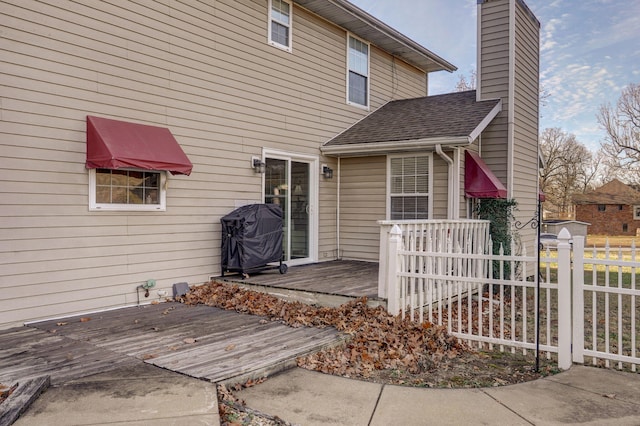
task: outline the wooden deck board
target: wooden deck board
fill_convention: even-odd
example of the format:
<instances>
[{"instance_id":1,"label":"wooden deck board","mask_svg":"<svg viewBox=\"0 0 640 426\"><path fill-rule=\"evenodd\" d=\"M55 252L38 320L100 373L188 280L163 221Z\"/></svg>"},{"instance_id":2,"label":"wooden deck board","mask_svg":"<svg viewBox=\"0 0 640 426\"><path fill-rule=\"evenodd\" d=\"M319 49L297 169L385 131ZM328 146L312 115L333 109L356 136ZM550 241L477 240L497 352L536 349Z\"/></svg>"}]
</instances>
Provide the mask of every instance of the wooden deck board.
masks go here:
<instances>
[{"instance_id":1,"label":"wooden deck board","mask_svg":"<svg viewBox=\"0 0 640 426\"><path fill-rule=\"evenodd\" d=\"M7 382L30 379L45 375L49 375L53 384L62 383L69 380L110 370L122 366L141 362L131 358L124 357L114 352L43 330L27 327L12 329L0 332L0 382Z\"/></svg>"},{"instance_id":2,"label":"wooden deck board","mask_svg":"<svg viewBox=\"0 0 640 426\"><path fill-rule=\"evenodd\" d=\"M242 314L201 305L191 306L175 303L161 304L115 310L86 316L36 323L31 326L0 334L0 359L11 359L16 361L0 365L0 378L10 373L15 377L23 377L29 369L29 377L50 374L53 383L81 377L127 364L144 362L187 375L212 381L221 381L293 361L297 357L341 341L345 337L332 328L319 329L302 327L293 328L276 321L265 321L262 317Z\"/></svg>"},{"instance_id":3,"label":"wooden deck board","mask_svg":"<svg viewBox=\"0 0 640 426\"><path fill-rule=\"evenodd\" d=\"M286 274L281 274L276 270L268 270L254 274L245 279L238 275L225 275L224 280L234 282L234 281L296 290L301 290L327 294L357 297L366 296L370 298L377 298L378 284L378 264L373 262L353 261L331 261L307 265L290 267Z\"/></svg>"},{"instance_id":4,"label":"wooden deck board","mask_svg":"<svg viewBox=\"0 0 640 426\"><path fill-rule=\"evenodd\" d=\"M50 375L52 384L56 384L120 367L137 365L144 362L188 375L213 381L223 381L243 375L259 374L262 370L290 364L299 356L342 341L344 337L334 329L292 328L278 322L266 321L261 317L241 314L201 305L191 306L175 303L162 303L36 323L30 326L0 331L0 382ZM376 298L378 266L375 262L334 261L289 268L288 274L281 274L275 269L253 275L246 281L237 276L229 276L224 278L281 289L339 296Z\"/></svg>"}]
</instances>

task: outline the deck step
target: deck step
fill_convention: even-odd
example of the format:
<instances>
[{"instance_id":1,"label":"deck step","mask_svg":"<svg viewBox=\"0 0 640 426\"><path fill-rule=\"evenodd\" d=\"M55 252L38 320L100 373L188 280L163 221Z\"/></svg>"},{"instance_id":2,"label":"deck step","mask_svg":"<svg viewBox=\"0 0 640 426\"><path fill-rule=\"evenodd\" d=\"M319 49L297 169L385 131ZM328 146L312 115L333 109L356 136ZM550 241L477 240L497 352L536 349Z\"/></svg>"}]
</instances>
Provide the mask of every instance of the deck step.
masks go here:
<instances>
[{"instance_id":1,"label":"deck step","mask_svg":"<svg viewBox=\"0 0 640 426\"><path fill-rule=\"evenodd\" d=\"M311 305L327 307L337 307L344 304L358 299L360 296L345 295L322 292L318 291L294 289L281 286L274 286L265 284L253 283L241 280L236 277L230 278L225 277L218 280L236 285L242 288L253 291L269 294L289 302L295 301ZM387 303L386 299L367 296L367 305L371 307L382 306L386 308Z\"/></svg>"}]
</instances>

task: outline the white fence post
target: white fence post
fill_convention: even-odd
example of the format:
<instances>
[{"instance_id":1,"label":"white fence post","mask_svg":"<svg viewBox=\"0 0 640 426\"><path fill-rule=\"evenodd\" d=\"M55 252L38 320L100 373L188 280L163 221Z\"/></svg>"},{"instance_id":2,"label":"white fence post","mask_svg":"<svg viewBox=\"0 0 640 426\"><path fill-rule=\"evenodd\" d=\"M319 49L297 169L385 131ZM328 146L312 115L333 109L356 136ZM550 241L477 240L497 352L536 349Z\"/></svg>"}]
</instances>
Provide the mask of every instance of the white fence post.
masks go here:
<instances>
[{"instance_id":1,"label":"white fence post","mask_svg":"<svg viewBox=\"0 0 640 426\"><path fill-rule=\"evenodd\" d=\"M584 364L584 271L584 236L575 236L573 239L573 278L572 282L573 288L573 304L572 308L573 314L573 362L581 364Z\"/></svg>"},{"instance_id":2,"label":"white fence post","mask_svg":"<svg viewBox=\"0 0 640 426\"><path fill-rule=\"evenodd\" d=\"M571 367L572 363L571 344L572 346L571 333L571 247L569 243L571 236L567 229L563 228L558 235L558 305L558 367L563 370L567 370Z\"/></svg>"},{"instance_id":3,"label":"white fence post","mask_svg":"<svg viewBox=\"0 0 640 426\"><path fill-rule=\"evenodd\" d=\"M387 254L386 261L386 265L387 275L385 280L387 289L387 310L392 315L398 315L400 310L400 302L399 298L400 294L398 286L399 279L397 271L399 264L398 253L402 240L402 230L398 225L394 225L389 233Z\"/></svg>"},{"instance_id":4,"label":"white fence post","mask_svg":"<svg viewBox=\"0 0 640 426\"><path fill-rule=\"evenodd\" d=\"M387 263L388 265L388 257L387 253L389 237L388 231L389 227L388 225L380 224L379 254L379 261L378 284L378 298L387 298L387 285L386 281L388 276Z\"/></svg>"}]
</instances>

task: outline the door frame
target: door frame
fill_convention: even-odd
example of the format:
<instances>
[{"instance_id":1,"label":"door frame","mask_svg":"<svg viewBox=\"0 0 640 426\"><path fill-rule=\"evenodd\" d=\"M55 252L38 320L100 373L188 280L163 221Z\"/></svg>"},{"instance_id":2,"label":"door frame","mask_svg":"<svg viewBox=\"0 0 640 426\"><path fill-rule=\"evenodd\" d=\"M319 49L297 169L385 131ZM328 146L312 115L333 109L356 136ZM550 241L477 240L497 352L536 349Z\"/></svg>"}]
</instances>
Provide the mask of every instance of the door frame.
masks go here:
<instances>
[{"instance_id":1,"label":"door frame","mask_svg":"<svg viewBox=\"0 0 640 426\"><path fill-rule=\"evenodd\" d=\"M276 150L263 148L262 155L262 161L266 163L266 158L270 158L282 160L302 162L309 164L309 244L309 257L298 259L287 260L286 263L292 266L318 262L318 258L319 200L319 160L318 156L308 155L287 151ZM261 188L261 200L264 204L265 176L263 173ZM291 202L290 195L287 202ZM289 239L286 244L291 244Z\"/></svg>"}]
</instances>

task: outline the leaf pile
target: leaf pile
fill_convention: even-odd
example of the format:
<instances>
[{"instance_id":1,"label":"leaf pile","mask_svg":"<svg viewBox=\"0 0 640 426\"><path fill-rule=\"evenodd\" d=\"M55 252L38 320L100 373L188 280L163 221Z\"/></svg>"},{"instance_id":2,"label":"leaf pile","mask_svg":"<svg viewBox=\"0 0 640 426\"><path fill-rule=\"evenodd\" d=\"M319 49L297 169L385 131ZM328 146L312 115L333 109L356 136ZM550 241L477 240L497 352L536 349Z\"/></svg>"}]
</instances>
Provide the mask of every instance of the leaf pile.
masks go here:
<instances>
[{"instance_id":1,"label":"leaf pile","mask_svg":"<svg viewBox=\"0 0 640 426\"><path fill-rule=\"evenodd\" d=\"M292 327L308 326L319 327L331 326L351 336L346 344L321 351L298 359L298 365L304 368L347 377L369 378L376 370L401 370L413 374L426 372L438 368L441 362L455 358L461 354L470 352L469 348L447 333L445 328L428 322L420 323L390 315L381 307L368 307L366 298L361 298L336 308L311 306L298 302L287 302L270 295L243 289L237 286L214 281L191 289L185 296L183 301L188 304L202 304L240 312L269 317L271 321L280 321Z\"/></svg>"}]
</instances>

